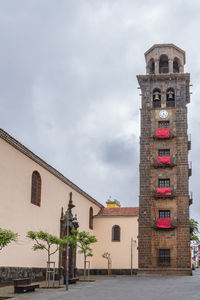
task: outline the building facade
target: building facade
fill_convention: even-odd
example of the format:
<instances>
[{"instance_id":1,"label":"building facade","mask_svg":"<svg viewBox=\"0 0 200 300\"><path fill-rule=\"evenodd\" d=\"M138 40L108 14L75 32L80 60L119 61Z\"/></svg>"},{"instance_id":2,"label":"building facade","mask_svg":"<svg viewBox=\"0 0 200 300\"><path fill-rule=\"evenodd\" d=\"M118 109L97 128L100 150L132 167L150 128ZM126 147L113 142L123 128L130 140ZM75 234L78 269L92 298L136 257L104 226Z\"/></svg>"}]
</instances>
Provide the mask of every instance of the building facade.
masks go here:
<instances>
[{"instance_id":1,"label":"building facade","mask_svg":"<svg viewBox=\"0 0 200 300\"><path fill-rule=\"evenodd\" d=\"M139 215L139 273L144 274L163 274L186 275L191 274L190 257L189 204L193 201L189 195L189 186L188 181L191 174L191 168L188 163L188 150L190 150L191 144L187 130L187 105L190 101L190 95L189 91L190 81L190 74L184 72L185 56L185 52L173 44L158 44L153 46L145 53L146 67L146 75L138 75L137 77L141 90L141 125L140 148L140 193L139 206L140 210Z\"/></svg>"},{"instance_id":2,"label":"building facade","mask_svg":"<svg viewBox=\"0 0 200 300\"><path fill-rule=\"evenodd\" d=\"M84 230L97 237L98 242L94 245L93 250L94 256L90 259L90 268L95 274L106 272L107 267L106 262L102 255L105 252L110 252L113 259L112 269L122 274L125 270L130 269L130 237L137 239L138 231L138 208L120 208L120 212L112 213L113 208L107 208L88 194L51 166L44 161L7 133L0 128L0 228L9 229L19 234L18 241L11 244L1 250L0 261L0 283L11 282L13 278L28 277L37 280L45 279L45 269L47 261L47 253L43 251L33 251L32 247L34 243L26 237L28 231L44 231L57 236L66 236L66 230L67 218L66 211L69 210L70 222L70 229L75 228L71 221L73 216L77 215L79 226L79 232ZM83 255L71 248L69 257L70 263L69 277L77 276L74 272L77 268L78 273L81 274L83 269ZM55 263L56 269L62 268L66 273L66 251L58 252L51 256L51 260ZM112 239L112 231L115 224L121 231L121 235L118 241ZM137 259L137 249L135 249L133 264L134 269L138 268Z\"/></svg>"}]
</instances>

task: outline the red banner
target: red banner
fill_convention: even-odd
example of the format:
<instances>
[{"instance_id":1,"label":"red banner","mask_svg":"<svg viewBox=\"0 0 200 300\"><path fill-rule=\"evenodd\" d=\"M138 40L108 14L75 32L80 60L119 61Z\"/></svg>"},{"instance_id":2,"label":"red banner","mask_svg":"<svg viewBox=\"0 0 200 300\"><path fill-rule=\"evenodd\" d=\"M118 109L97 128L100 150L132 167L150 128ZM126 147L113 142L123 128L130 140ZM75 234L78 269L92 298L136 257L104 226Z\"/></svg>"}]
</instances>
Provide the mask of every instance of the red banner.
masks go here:
<instances>
[{"instance_id":1,"label":"red banner","mask_svg":"<svg viewBox=\"0 0 200 300\"><path fill-rule=\"evenodd\" d=\"M171 163L170 158L170 156L158 156L157 159L158 164L170 164Z\"/></svg>"},{"instance_id":2,"label":"red banner","mask_svg":"<svg viewBox=\"0 0 200 300\"><path fill-rule=\"evenodd\" d=\"M160 228L171 228L171 219L169 218L158 218L157 221L157 227Z\"/></svg>"},{"instance_id":3,"label":"red banner","mask_svg":"<svg viewBox=\"0 0 200 300\"><path fill-rule=\"evenodd\" d=\"M157 194L162 195L171 195L171 188L169 187L167 188L157 188Z\"/></svg>"},{"instance_id":4,"label":"red banner","mask_svg":"<svg viewBox=\"0 0 200 300\"><path fill-rule=\"evenodd\" d=\"M170 136L169 132L169 128L157 128L156 131L156 137L159 138L169 138Z\"/></svg>"}]
</instances>

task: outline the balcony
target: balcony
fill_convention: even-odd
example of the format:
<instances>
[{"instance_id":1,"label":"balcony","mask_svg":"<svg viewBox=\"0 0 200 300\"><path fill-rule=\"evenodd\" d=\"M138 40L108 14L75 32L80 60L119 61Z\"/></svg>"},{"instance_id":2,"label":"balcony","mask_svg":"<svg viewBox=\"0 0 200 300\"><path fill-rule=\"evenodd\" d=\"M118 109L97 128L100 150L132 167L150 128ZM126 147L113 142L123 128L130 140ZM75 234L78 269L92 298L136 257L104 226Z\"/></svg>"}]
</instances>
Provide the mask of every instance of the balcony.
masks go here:
<instances>
[{"instance_id":1,"label":"balcony","mask_svg":"<svg viewBox=\"0 0 200 300\"><path fill-rule=\"evenodd\" d=\"M166 198L173 199L175 197L175 193L174 189L170 188L156 188L158 189L153 192L153 194L154 198L158 199L162 198Z\"/></svg>"},{"instance_id":2,"label":"balcony","mask_svg":"<svg viewBox=\"0 0 200 300\"><path fill-rule=\"evenodd\" d=\"M160 140L166 139L170 139L174 138L174 136L173 131L168 128L157 128L153 135L153 138L156 139L162 139Z\"/></svg>"},{"instance_id":3,"label":"balcony","mask_svg":"<svg viewBox=\"0 0 200 300\"><path fill-rule=\"evenodd\" d=\"M154 168L171 168L175 166L175 160L173 156L158 156L156 160L155 158L153 161L153 164Z\"/></svg>"},{"instance_id":4,"label":"balcony","mask_svg":"<svg viewBox=\"0 0 200 300\"><path fill-rule=\"evenodd\" d=\"M188 151L191 150L191 134L189 134L188 137Z\"/></svg>"},{"instance_id":5,"label":"balcony","mask_svg":"<svg viewBox=\"0 0 200 300\"><path fill-rule=\"evenodd\" d=\"M153 104L153 108L161 108L161 100L157 100L156 102L154 99Z\"/></svg>"},{"instance_id":6,"label":"balcony","mask_svg":"<svg viewBox=\"0 0 200 300\"><path fill-rule=\"evenodd\" d=\"M158 218L153 220L153 228L157 230L174 230L177 226L177 221L175 219L169 218Z\"/></svg>"},{"instance_id":7,"label":"balcony","mask_svg":"<svg viewBox=\"0 0 200 300\"><path fill-rule=\"evenodd\" d=\"M175 107L175 101L174 100L172 101L173 100L169 101L170 100L166 101L166 107L171 107L169 108Z\"/></svg>"},{"instance_id":8,"label":"balcony","mask_svg":"<svg viewBox=\"0 0 200 300\"><path fill-rule=\"evenodd\" d=\"M189 197L189 205L192 205L193 203L193 192L190 192Z\"/></svg>"},{"instance_id":9,"label":"balcony","mask_svg":"<svg viewBox=\"0 0 200 300\"><path fill-rule=\"evenodd\" d=\"M188 176L192 176L192 162L190 160L188 167Z\"/></svg>"}]
</instances>

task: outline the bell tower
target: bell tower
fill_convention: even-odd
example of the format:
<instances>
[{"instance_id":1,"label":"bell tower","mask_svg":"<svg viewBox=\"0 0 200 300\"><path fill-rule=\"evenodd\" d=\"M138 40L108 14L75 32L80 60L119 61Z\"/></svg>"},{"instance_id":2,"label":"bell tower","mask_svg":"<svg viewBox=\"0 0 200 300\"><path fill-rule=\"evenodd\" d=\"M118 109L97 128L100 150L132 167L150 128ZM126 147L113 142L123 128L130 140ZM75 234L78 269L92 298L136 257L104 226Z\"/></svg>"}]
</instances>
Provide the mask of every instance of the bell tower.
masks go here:
<instances>
[{"instance_id":1,"label":"bell tower","mask_svg":"<svg viewBox=\"0 0 200 300\"><path fill-rule=\"evenodd\" d=\"M141 91L141 124L140 147L140 188L139 211L139 274L180 275L191 275L190 256L190 239L189 216L189 206L192 202L192 198L189 194L189 177L191 174L191 167L188 163L188 152L191 147L191 141L187 131L187 105L190 101L189 85L190 79L190 74L184 72L185 56L185 52L173 44L156 44L149 49L145 54L146 66L146 75L138 75L137 77Z\"/></svg>"}]
</instances>

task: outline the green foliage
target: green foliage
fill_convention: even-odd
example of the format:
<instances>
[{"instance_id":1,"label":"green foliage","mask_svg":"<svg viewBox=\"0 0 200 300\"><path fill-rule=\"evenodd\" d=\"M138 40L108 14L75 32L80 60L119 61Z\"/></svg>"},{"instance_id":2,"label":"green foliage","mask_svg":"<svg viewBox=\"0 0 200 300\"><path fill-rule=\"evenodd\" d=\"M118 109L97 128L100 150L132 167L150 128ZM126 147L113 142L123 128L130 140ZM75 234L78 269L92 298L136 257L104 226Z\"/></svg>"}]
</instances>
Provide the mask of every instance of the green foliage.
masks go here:
<instances>
[{"instance_id":1,"label":"green foliage","mask_svg":"<svg viewBox=\"0 0 200 300\"><path fill-rule=\"evenodd\" d=\"M8 230L0 228L0 250L2 250L2 249L13 241L17 241L18 235L18 234L13 232L10 230Z\"/></svg>"},{"instance_id":2,"label":"green foliage","mask_svg":"<svg viewBox=\"0 0 200 300\"><path fill-rule=\"evenodd\" d=\"M27 233L27 237L36 242L35 243L33 246L33 249L34 251L39 250L44 250L48 251L48 258L50 258L50 256L58 251L59 247L60 247L65 244L65 242L64 240L57 237L46 232L40 231L38 232L30 231ZM53 252L49 251L51 250L51 246L56 246L56 248ZM49 262L49 259L48 260Z\"/></svg>"},{"instance_id":3,"label":"green foliage","mask_svg":"<svg viewBox=\"0 0 200 300\"><path fill-rule=\"evenodd\" d=\"M70 237L70 245L72 245L72 247L78 247L80 248L79 253L83 253L85 257L92 256L93 256L92 252L92 248L89 246L93 243L97 242L97 241L96 237L85 231L80 232L77 230L72 230L72 234Z\"/></svg>"},{"instance_id":4,"label":"green foliage","mask_svg":"<svg viewBox=\"0 0 200 300\"><path fill-rule=\"evenodd\" d=\"M114 200L108 199L106 202L106 204L115 204L120 207L121 205L119 201L115 199Z\"/></svg>"},{"instance_id":5,"label":"green foliage","mask_svg":"<svg viewBox=\"0 0 200 300\"><path fill-rule=\"evenodd\" d=\"M106 252L102 254L102 257L110 261L111 259L111 254L108 252Z\"/></svg>"},{"instance_id":6,"label":"green foliage","mask_svg":"<svg viewBox=\"0 0 200 300\"><path fill-rule=\"evenodd\" d=\"M193 241L197 241L199 240L198 236L199 230L198 226L199 224L198 222L191 218L190 221L190 240Z\"/></svg>"},{"instance_id":7,"label":"green foliage","mask_svg":"<svg viewBox=\"0 0 200 300\"><path fill-rule=\"evenodd\" d=\"M72 247L76 247L80 248L79 253L83 253L84 255L84 278L85 280L86 272L86 261L87 257L89 257L93 256L92 250L93 249L89 246L93 243L97 242L97 240L95 236L85 231L80 232L77 230L72 230L71 233L70 240L70 244Z\"/></svg>"}]
</instances>

